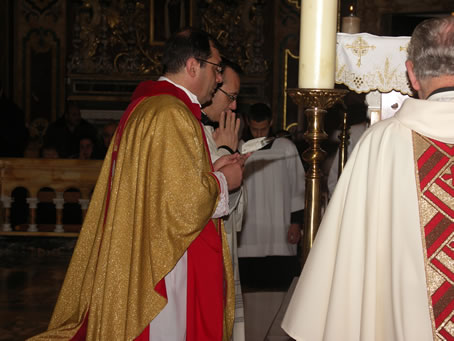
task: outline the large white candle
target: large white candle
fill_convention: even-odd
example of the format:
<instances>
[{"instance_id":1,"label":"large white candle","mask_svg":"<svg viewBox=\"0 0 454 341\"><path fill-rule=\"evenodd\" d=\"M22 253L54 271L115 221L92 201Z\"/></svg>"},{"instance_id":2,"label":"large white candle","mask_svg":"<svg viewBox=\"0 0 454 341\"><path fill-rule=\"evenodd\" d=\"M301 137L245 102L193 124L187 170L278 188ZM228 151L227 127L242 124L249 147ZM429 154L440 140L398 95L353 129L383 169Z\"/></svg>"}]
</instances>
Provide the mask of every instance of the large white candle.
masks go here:
<instances>
[{"instance_id":1,"label":"large white candle","mask_svg":"<svg viewBox=\"0 0 454 341\"><path fill-rule=\"evenodd\" d=\"M311 88L330 89L334 88L335 73L336 53L337 6L337 0L302 0L301 12L300 35L299 80L298 84L300 88Z\"/></svg>"}]
</instances>

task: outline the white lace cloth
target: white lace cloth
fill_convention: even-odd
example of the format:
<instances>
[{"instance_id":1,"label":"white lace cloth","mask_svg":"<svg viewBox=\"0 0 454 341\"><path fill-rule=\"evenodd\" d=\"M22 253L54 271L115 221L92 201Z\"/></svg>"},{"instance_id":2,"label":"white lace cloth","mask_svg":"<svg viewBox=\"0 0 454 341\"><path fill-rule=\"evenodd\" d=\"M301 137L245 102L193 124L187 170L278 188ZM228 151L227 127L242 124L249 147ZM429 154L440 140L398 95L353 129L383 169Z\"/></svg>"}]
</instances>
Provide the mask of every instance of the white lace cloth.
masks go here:
<instances>
[{"instance_id":1,"label":"white lace cloth","mask_svg":"<svg viewBox=\"0 0 454 341\"><path fill-rule=\"evenodd\" d=\"M366 33L349 34L343 33L337 33L336 62L336 75L335 79L337 84L345 84L349 89L358 93L365 93L377 90L382 93L387 93L393 91L397 91L403 94L411 95L411 91L409 85L406 73L405 63L407 55L406 52L410 37L405 36L397 37L377 36Z\"/></svg>"}]
</instances>

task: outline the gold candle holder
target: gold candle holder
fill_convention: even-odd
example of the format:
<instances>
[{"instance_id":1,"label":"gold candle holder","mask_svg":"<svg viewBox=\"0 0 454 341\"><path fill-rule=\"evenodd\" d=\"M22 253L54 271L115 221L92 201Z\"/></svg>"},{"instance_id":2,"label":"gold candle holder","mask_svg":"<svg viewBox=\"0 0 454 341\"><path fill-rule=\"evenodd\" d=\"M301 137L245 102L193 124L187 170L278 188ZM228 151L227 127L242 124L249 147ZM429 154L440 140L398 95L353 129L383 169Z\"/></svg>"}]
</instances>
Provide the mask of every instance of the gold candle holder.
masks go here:
<instances>
[{"instance_id":1,"label":"gold candle holder","mask_svg":"<svg viewBox=\"0 0 454 341\"><path fill-rule=\"evenodd\" d=\"M348 92L348 90L342 89L301 89L287 89L287 93L298 106L303 107L307 120L307 129L304 135L304 139L308 142L309 146L302 154L303 159L309 164L309 168L306 173L305 186L305 202L304 225L304 232L301 244L302 254L301 263L303 266L313 244L321 219L321 206L322 193L321 182L323 175L321 169L321 165L326 156L326 152L321 147L321 143L329 137L324 129L324 121L327 110L344 97Z\"/></svg>"},{"instance_id":2,"label":"gold candle holder","mask_svg":"<svg viewBox=\"0 0 454 341\"><path fill-rule=\"evenodd\" d=\"M338 178L340 177L341 173L342 173L347 160L348 154L348 147L350 136L350 127L347 120L348 119L348 115L347 111L344 111L342 129L338 137L340 142L339 147L339 151L338 156L339 154L338 163Z\"/></svg>"}]
</instances>

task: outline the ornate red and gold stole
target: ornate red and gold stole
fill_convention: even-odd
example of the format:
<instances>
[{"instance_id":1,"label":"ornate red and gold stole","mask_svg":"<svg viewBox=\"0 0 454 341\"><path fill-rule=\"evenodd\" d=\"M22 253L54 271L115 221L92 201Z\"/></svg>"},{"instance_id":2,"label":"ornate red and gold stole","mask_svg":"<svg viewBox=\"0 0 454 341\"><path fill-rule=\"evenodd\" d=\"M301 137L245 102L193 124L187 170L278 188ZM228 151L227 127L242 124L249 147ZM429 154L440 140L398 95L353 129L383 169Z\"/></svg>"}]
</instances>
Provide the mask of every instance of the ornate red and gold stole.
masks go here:
<instances>
[{"instance_id":1,"label":"ornate red and gold stole","mask_svg":"<svg viewBox=\"0 0 454 341\"><path fill-rule=\"evenodd\" d=\"M430 311L434 336L434 340L454 340L454 145L450 145L425 137L413 132L413 139L414 151L417 173L416 179L418 184L419 206L423 247L425 255L425 269Z\"/></svg>"}]
</instances>

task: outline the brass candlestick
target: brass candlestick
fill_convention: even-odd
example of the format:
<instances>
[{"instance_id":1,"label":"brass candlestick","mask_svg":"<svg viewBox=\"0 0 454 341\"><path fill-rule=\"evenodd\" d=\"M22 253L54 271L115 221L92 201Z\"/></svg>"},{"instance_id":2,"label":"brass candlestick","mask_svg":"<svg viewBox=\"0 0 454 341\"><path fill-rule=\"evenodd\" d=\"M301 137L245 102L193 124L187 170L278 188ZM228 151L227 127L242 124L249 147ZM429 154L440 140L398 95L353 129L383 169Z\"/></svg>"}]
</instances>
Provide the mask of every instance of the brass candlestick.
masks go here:
<instances>
[{"instance_id":1,"label":"brass candlestick","mask_svg":"<svg viewBox=\"0 0 454 341\"><path fill-rule=\"evenodd\" d=\"M326 153L321 147L321 143L329 137L324 129L324 119L328 108L330 108L347 94L348 90L340 89L301 89L287 89L287 93L297 105L304 108L307 121L307 129L304 134L304 138L310 145L302 154L303 159L309 164L309 168L306 173L305 186L304 234L301 242L302 252L301 263L303 266L311 248L321 220L321 205L322 193L321 182L323 175L321 169L321 163L326 158Z\"/></svg>"},{"instance_id":2,"label":"brass candlestick","mask_svg":"<svg viewBox=\"0 0 454 341\"><path fill-rule=\"evenodd\" d=\"M341 132L338 137L340 141L339 147L339 151L338 156L339 154L338 163L338 178L340 177L341 173L342 173L347 160L348 154L348 147L350 136L350 127L347 121L348 116L347 111L344 111L342 128Z\"/></svg>"}]
</instances>

